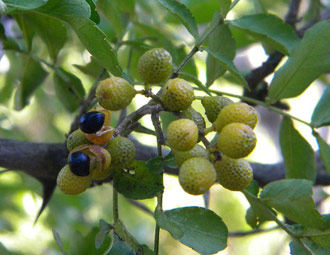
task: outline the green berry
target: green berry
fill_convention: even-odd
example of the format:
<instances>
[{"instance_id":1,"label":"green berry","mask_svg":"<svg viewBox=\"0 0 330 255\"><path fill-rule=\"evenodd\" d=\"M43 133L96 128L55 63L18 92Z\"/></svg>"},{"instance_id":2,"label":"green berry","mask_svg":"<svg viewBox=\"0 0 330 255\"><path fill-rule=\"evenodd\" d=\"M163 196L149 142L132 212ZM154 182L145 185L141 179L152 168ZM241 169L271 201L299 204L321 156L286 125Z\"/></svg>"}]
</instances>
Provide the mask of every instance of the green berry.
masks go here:
<instances>
[{"instance_id":1,"label":"green berry","mask_svg":"<svg viewBox=\"0 0 330 255\"><path fill-rule=\"evenodd\" d=\"M239 102L240 103L235 103L227 105L222 109L214 123L214 126L217 132L221 132L222 128L231 123L243 123L250 126L253 130L254 129L257 123L258 116L256 110L251 106L245 103Z\"/></svg>"},{"instance_id":2,"label":"green berry","mask_svg":"<svg viewBox=\"0 0 330 255\"><path fill-rule=\"evenodd\" d=\"M246 156L252 152L256 145L256 136L253 130L248 125L241 123L232 123L225 126L222 130L217 144L217 148L224 154L232 158L241 158Z\"/></svg>"},{"instance_id":3,"label":"green berry","mask_svg":"<svg viewBox=\"0 0 330 255\"><path fill-rule=\"evenodd\" d=\"M168 145L173 149L181 151L188 151L192 149L195 145L197 143L198 137L198 128L196 124L191 120L187 119L179 119L170 123L167 129L166 136Z\"/></svg>"},{"instance_id":4,"label":"green berry","mask_svg":"<svg viewBox=\"0 0 330 255\"><path fill-rule=\"evenodd\" d=\"M61 170L58 175L57 180L57 185L63 193L72 195L81 193L87 189L91 184L92 180L92 175L90 174L87 176L78 176L72 173L70 169L69 165L65 165Z\"/></svg>"},{"instance_id":5,"label":"green berry","mask_svg":"<svg viewBox=\"0 0 330 255\"><path fill-rule=\"evenodd\" d=\"M191 106L190 105L187 109L182 112L185 117L189 119L194 121L200 131L203 131L206 126L205 120L204 119L202 115Z\"/></svg>"},{"instance_id":6,"label":"green berry","mask_svg":"<svg viewBox=\"0 0 330 255\"><path fill-rule=\"evenodd\" d=\"M215 170L213 166L207 159L200 157L194 157L185 161L180 168L179 173L179 181L182 188L188 193L194 195L199 195L205 193L214 183L216 179L216 174Z\"/></svg>"},{"instance_id":7,"label":"green berry","mask_svg":"<svg viewBox=\"0 0 330 255\"><path fill-rule=\"evenodd\" d=\"M168 81L165 85L162 90L162 96L161 98L164 105L167 109L174 111L179 111L187 109L190 106L194 99L194 92L192 86L186 81L180 78L176 78Z\"/></svg>"},{"instance_id":8,"label":"green berry","mask_svg":"<svg viewBox=\"0 0 330 255\"><path fill-rule=\"evenodd\" d=\"M124 108L129 105L136 94L136 92L132 86L124 79L119 77L114 77L103 80L98 86L96 90L96 97L100 105L106 109L115 111L120 110Z\"/></svg>"},{"instance_id":9,"label":"green berry","mask_svg":"<svg viewBox=\"0 0 330 255\"><path fill-rule=\"evenodd\" d=\"M209 121L212 123L216 120L218 115L224 106L228 105L233 103L234 102L230 99L226 97L220 96L213 96L211 97L204 97L201 101L202 104L205 110L205 113Z\"/></svg>"},{"instance_id":10,"label":"green berry","mask_svg":"<svg viewBox=\"0 0 330 255\"><path fill-rule=\"evenodd\" d=\"M138 71L143 82L147 84L157 84L163 82L168 78L171 73L172 69L172 58L170 54L166 50L162 48L156 48L146 51L140 58L138 64Z\"/></svg>"},{"instance_id":11,"label":"green berry","mask_svg":"<svg viewBox=\"0 0 330 255\"><path fill-rule=\"evenodd\" d=\"M134 143L129 139L125 137L118 136L111 140L110 141L106 148L109 152L111 155L111 159L112 159L110 168L124 168L131 164L134 161L135 157L135 152L136 152Z\"/></svg>"},{"instance_id":12,"label":"green berry","mask_svg":"<svg viewBox=\"0 0 330 255\"><path fill-rule=\"evenodd\" d=\"M194 157L202 157L206 159L208 159L208 153L205 148L198 144L196 144L192 149L188 151L184 151L172 150L175 162L179 167L187 160Z\"/></svg>"},{"instance_id":13,"label":"green berry","mask_svg":"<svg viewBox=\"0 0 330 255\"><path fill-rule=\"evenodd\" d=\"M70 151L77 147L81 145L87 144L91 144L90 143L87 139L84 133L79 129L78 129L74 131L68 136L66 143L67 147L67 149Z\"/></svg>"},{"instance_id":14,"label":"green berry","mask_svg":"<svg viewBox=\"0 0 330 255\"><path fill-rule=\"evenodd\" d=\"M253 171L249 163L243 159L233 159L224 155L221 161L216 161L214 164L217 173L217 177L220 184L224 187L230 190L235 191L241 191L245 189L252 182L253 178Z\"/></svg>"}]
</instances>

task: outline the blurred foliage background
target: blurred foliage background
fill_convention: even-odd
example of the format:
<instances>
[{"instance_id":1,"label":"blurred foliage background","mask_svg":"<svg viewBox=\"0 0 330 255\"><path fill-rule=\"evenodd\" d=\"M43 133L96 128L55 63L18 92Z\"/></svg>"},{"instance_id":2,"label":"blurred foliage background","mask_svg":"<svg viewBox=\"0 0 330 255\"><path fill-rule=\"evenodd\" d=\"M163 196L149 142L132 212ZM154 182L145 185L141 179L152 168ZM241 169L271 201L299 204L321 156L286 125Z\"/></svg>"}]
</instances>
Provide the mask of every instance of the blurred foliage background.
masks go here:
<instances>
[{"instance_id":1,"label":"blurred foliage background","mask_svg":"<svg viewBox=\"0 0 330 255\"><path fill-rule=\"evenodd\" d=\"M55 192L49 205L35 225L34 220L41 203L41 187L39 183L27 175L12 171L0 174L0 255L57 255L62 254L54 239L52 229L59 234L65 250L75 254L99 254L85 248L93 245L100 218L112 222L112 188L109 184L92 188L80 195L70 196ZM174 64L178 66L193 45L193 39L179 22L154 0L97 0L97 6L101 19L98 25L106 34L113 44L119 48L118 55L120 63L134 82L139 83L136 67L138 59L149 47L165 47L174 57ZM76 112L69 112L56 96L52 76L49 75L30 100L30 104L19 112L14 110L15 91L18 87L23 67L21 55L12 51L5 51L0 60L0 137L25 141L48 143L63 143ZM289 254L288 247L289 238L283 231L275 230L268 233L229 238L228 248L218 254L242 255ZM69 39L60 52L57 61L57 65L79 77L86 91L90 88L101 67L96 64L81 44L72 30L67 29ZM210 191L210 208L222 217L231 232L251 230L244 218L248 205L242 194L226 190L215 184ZM141 242L153 247L154 219L120 196L120 216L130 232ZM256 150L249 158L254 161L266 163L274 163L280 160L277 144L277 126L270 128L269 119L274 117L273 123L280 119L272 113L266 113L270 118L261 119L257 131L259 142ZM260 65L266 58L262 45L247 37L240 31L232 29L239 50L236 56L235 63L242 73L248 73L251 69ZM227 18L231 19L266 10L284 19L288 6L289 0L241 0ZM169 209L181 206L193 205L204 206L203 196L194 197L183 192L176 177L165 176L164 208ZM317 85L310 88L297 99L290 100L291 113L303 119L309 120L311 113L320 95L323 84L319 81ZM211 20L214 12L220 8L218 0L181 0L189 7L202 31ZM176 241L166 231L161 231L161 253L170 255L179 254L191 255L197 253ZM205 54L200 53L182 70L198 77L205 83ZM300 12L304 19L301 24L305 23L317 16L319 4L328 5L328 0L322 1L304 0ZM10 16L1 16L1 22L7 26L18 43L24 44L22 33L15 21ZM231 83L231 77L226 75L217 81L214 87L234 93L241 93L242 88ZM49 60L46 47L38 36L34 36L32 52L43 59ZM136 137L146 144L155 145L155 137L133 133ZM127 111L131 112L148 100L141 96L136 98ZM118 41L118 36L124 33L123 28L128 25L129 31L124 45ZM156 203L154 199L141 201L153 211ZM315 149L317 148L308 131L304 132L304 127L298 125L302 134L309 138ZM330 213L329 201L322 207L323 213ZM203 113L200 102L194 102L194 107ZM301 108L301 103L308 97L309 104ZM118 113L114 113L113 124L118 120ZM145 125L150 125L150 119L143 118ZM273 226L266 223L265 228ZM46 70L52 72L48 67L44 66ZM322 130L326 135L327 129ZM323 192L330 192L323 188Z\"/></svg>"}]
</instances>

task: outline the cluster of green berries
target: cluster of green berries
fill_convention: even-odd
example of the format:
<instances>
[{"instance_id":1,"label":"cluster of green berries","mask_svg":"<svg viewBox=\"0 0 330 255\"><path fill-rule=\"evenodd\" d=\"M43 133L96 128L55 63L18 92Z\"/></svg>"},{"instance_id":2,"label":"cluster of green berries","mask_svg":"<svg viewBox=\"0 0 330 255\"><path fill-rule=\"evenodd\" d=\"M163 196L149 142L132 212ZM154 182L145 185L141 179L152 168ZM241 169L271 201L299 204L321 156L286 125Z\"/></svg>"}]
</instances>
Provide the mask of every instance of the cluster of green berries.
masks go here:
<instances>
[{"instance_id":1,"label":"cluster of green berries","mask_svg":"<svg viewBox=\"0 0 330 255\"><path fill-rule=\"evenodd\" d=\"M244 103L235 103L228 98L220 96L203 97L201 101L208 119L212 124L212 130L220 133L216 148L212 147L205 148L198 143L205 130L205 121L202 115L191 106L195 98L193 88L188 81L180 78L169 79L172 69L172 57L167 51L161 48L156 48L145 52L141 57L138 63L138 71L143 82L147 85L156 84L164 82L159 98L165 110L174 112L181 117L168 125L166 132L166 143L171 149L179 169L179 182L182 188L189 194L198 195L205 193L217 180L225 188L237 191L245 189L253 179L252 169L247 161L242 159L252 152L256 144L256 137L253 130L257 122L257 114L254 108ZM127 138L118 136L114 137L115 129L110 126L111 112L123 109L129 105L134 97L138 93L128 81L119 77L111 77L101 82L96 90L96 96L99 106L83 115L80 121L80 128L72 133L67 140L67 147L70 152L68 158L68 163L59 173L57 183L60 189L66 194L79 194L88 188L93 180L102 180L111 176L114 170L127 168L135 158L135 148L133 142Z\"/></svg>"}]
</instances>

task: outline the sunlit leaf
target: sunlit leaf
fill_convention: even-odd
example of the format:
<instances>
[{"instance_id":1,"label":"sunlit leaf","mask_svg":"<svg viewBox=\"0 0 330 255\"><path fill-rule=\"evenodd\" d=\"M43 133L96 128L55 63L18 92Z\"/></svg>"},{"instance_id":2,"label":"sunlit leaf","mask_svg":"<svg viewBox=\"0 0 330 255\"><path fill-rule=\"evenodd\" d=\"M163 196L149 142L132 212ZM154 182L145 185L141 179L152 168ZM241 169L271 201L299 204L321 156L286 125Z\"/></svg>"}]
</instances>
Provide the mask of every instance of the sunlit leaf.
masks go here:
<instances>
[{"instance_id":1,"label":"sunlit leaf","mask_svg":"<svg viewBox=\"0 0 330 255\"><path fill-rule=\"evenodd\" d=\"M319 148L319 151L321 159L325 167L325 168L330 175L330 145L326 143L326 142L319 134L315 134Z\"/></svg>"},{"instance_id":2,"label":"sunlit leaf","mask_svg":"<svg viewBox=\"0 0 330 255\"><path fill-rule=\"evenodd\" d=\"M296 179L292 180L281 180L272 182L266 185L260 194L261 200L262 202L284 214L287 218L304 226L309 227L321 229L325 228L325 223L321 215L317 210L312 197L312 182L307 180L301 180Z\"/></svg>"},{"instance_id":3,"label":"sunlit leaf","mask_svg":"<svg viewBox=\"0 0 330 255\"><path fill-rule=\"evenodd\" d=\"M289 58L283 66L276 72L269 89L268 98L271 103L283 98L287 98L296 97L306 90L309 85L322 74L330 71L330 53L329 49L330 41L330 21L326 20L318 23L304 33L304 37L294 50Z\"/></svg>"},{"instance_id":4,"label":"sunlit leaf","mask_svg":"<svg viewBox=\"0 0 330 255\"><path fill-rule=\"evenodd\" d=\"M318 127L330 125L330 99L329 101L330 95L330 86L324 90L322 96L319 100L318 103L315 108L312 117L312 124Z\"/></svg>"},{"instance_id":5,"label":"sunlit leaf","mask_svg":"<svg viewBox=\"0 0 330 255\"><path fill-rule=\"evenodd\" d=\"M306 179L314 181L316 177L316 165L314 151L311 146L299 132L299 131L294 128L292 120L288 118L284 118L281 125L280 132L280 143L282 154L284 158L286 178L293 179Z\"/></svg>"}]
</instances>

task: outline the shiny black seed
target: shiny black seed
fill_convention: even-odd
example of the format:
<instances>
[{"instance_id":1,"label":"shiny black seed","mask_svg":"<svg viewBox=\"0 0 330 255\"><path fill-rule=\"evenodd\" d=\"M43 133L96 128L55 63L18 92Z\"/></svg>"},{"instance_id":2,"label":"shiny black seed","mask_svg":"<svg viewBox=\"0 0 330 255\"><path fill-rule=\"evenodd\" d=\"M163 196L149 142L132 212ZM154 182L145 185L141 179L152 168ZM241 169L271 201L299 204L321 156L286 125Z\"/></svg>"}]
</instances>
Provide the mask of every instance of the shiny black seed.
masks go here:
<instances>
[{"instance_id":1,"label":"shiny black seed","mask_svg":"<svg viewBox=\"0 0 330 255\"><path fill-rule=\"evenodd\" d=\"M89 173L90 164L90 160L87 154L82 152L73 152L75 153L71 153L69 157L69 163L70 169L72 173L78 176L88 176L90 172Z\"/></svg>"},{"instance_id":2,"label":"shiny black seed","mask_svg":"<svg viewBox=\"0 0 330 255\"><path fill-rule=\"evenodd\" d=\"M85 133L90 134L95 133L101 129L104 123L105 115L104 113L95 111L91 111L83 115L80 119L80 129Z\"/></svg>"}]
</instances>

